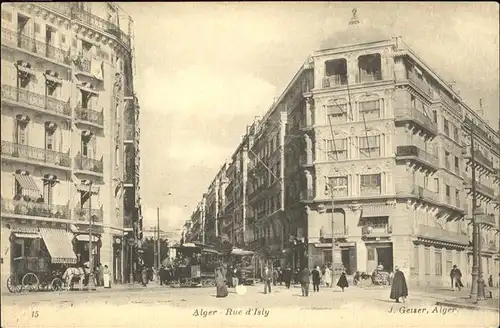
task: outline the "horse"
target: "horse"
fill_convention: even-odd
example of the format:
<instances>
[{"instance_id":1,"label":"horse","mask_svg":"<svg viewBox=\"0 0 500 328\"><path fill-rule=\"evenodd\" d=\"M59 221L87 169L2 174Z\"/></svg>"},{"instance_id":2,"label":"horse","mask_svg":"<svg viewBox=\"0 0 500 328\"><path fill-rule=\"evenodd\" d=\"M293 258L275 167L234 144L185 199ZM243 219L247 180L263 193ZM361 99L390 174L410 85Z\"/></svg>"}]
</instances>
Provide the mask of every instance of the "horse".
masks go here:
<instances>
[{"instance_id":1,"label":"horse","mask_svg":"<svg viewBox=\"0 0 500 328\"><path fill-rule=\"evenodd\" d=\"M81 267L68 267L65 271L62 276L62 280L64 281L66 286L66 290L70 290L74 278L80 279L79 280L80 290L83 290L83 283L85 276L85 272L83 268Z\"/></svg>"}]
</instances>

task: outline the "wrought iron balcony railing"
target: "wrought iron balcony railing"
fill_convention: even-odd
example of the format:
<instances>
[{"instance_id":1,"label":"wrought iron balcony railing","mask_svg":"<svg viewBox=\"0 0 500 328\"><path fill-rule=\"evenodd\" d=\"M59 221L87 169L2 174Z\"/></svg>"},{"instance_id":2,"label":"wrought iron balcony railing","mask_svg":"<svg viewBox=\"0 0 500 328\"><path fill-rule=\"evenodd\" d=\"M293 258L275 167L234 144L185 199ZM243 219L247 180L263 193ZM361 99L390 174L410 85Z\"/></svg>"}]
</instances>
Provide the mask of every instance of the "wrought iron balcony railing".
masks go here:
<instances>
[{"instance_id":1,"label":"wrought iron balcony railing","mask_svg":"<svg viewBox=\"0 0 500 328\"><path fill-rule=\"evenodd\" d=\"M432 88L413 71L412 70L408 70L407 75L408 73L408 80L415 84L419 89L427 95L431 97L433 96L433 93Z\"/></svg>"},{"instance_id":2,"label":"wrought iron balcony railing","mask_svg":"<svg viewBox=\"0 0 500 328\"><path fill-rule=\"evenodd\" d=\"M47 58L52 60L58 63L66 65L70 65L70 50L66 51L57 47L35 39L34 38L2 27L1 31L2 37L1 43L9 46L19 48L27 51L38 56Z\"/></svg>"},{"instance_id":3,"label":"wrought iron balcony railing","mask_svg":"<svg viewBox=\"0 0 500 328\"><path fill-rule=\"evenodd\" d=\"M476 191L482 194L490 197L493 198L495 193L494 194L494 189L489 187L478 181L476 181L475 188L476 186ZM473 180L472 179L467 177L466 180L466 188L471 189Z\"/></svg>"},{"instance_id":4,"label":"wrought iron balcony railing","mask_svg":"<svg viewBox=\"0 0 500 328\"><path fill-rule=\"evenodd\" d=\"M347 76L343 75L331 75L333 76L328 76L324 77L323 83L323 87L325 88L334 87L340 86L347 85Z\"/></svg>"},{"instance_id":5,"label":"wrought iron balcony railing","mask_svg":"<svg viewBox=\"0 0 500 328\"><path fill-rule=\"evenodd\" d=\"M17 200L7 199L1 198L1 208L2 216L9 214L29 216L37 217L50 218L65 220L69 220L70 218L68 206L62 205L57 205L26 201L22 200Z\"/></svg>"},{"instance_id":6,"label":"wrought iron balcony railing","mask_svg":"<svg viewBox=\"0 0 500 328\"><path fill-rule=\"evenodd\" d=\"M382 73L381 71L377 71L377 72L370 73L366 73L362 72L358 74L356 74L356 78L355 79L356 83L363 83L370 82L381 81L382 79Z\"/></svg>"},{"instance_id":7,"label":"wrought iron balcony railing","mask_svg":"<svg viewBox=\"0 0 500 328\"><path fill-rule=\"evenodd\" d=\"M83 155L77 155L75 158L75 169L85 171L89 171L102 174L103 172L103 157L99 160L94 159L82 156Z\"/></svg>"},{"instance_id":8,"label":"wrought iron balcony railing","mask_svg":"<svg viewBox=\"0 0 500 328\"><path fill-rule=\"evenodd\" d=\"M418 225L416 229L414 229L414 233L425 238L450 242L463 245L468 245L469 241L469 237L467 235L465 231L461 232L456 232L441 228L437 227L433 227L425 225Z\"/></svg>"},{"instance_id":9,"label":"wrought iron balcony railing","mask_svg":"<svg viewBox=\"0 0 500 328\"><path fill-rule=\"evenodd\" d=\"M368 196L378 196L382 194L380 186L373 187L361 186L360 188L361 196L365 197Z\"/></svg>"},{"instance_id":10,"label":"wrought iron balcony railing","mask_svg":"<svg viewBox=\"0 0 500 328\"><path fill-rule=\"evenodd\" d=\"M334 227L334 236L337 237L343 237L348 236L349 232L349 231L348 227L338 227L340 228ZM333 238L332 237L331 230L331 226L329 229L331 231L326 231L327 229L320 229L320 238L329 239Z\"/></svg>"},{"instance_id":11,"label":"wrought iron balcony railing","mask_svg":"<svg viewBox=\"0 0 500 328\"><path fill-rule=\"evenodd\" d=\"M362 227L362 236L365 237L381 237L388 236L393 233L392 232L392 226L386 223L376 223L372 224L367 224Z\"/></svg>"},{"instance_id":12,"label":"wrought iron balcony railing","mask_svg":"<svg viewBox=\"0 0 500 328\"><path fill-rule=\"evenodd\" d=\"M76 119L81 121L90 122L98 125L103 126L104 122L103 112L102 111L98 111L91 109L78 107L76 108L75 109L75 113Z\"/></svg>"},{"instance_id":13,"label":"wrought iron balcony railing","mask_svg":"<svg viewBox=\"0 0 500 328\"><path fill-rule=\"evenodd\" d=\"M130 37L126 34L116 25L114 23L99 17L87 11L76 8L73 8L71 13L72 19L80 21L98 29L113 35L123 42L126 46L130 48Z\"/></svg>"},{"instance_id":14,"label":"wrought iron balcony railing","mask_svg":"<svg viewBox=\"0 0 500 328\"><path fill-rule=\"evenodd\" d=\"M477 150L474 150L474 161L491 170L492 170L493 166L493 162L486 157L482 152L476 149ZM465 156L463 157L470 158L471 158L471 154L469 150L465 150Z\"/></svg>"},{"instance_id":15,"label":"wrought iron balcony railing","mask_svg":"<svg viewBox=\"0 0 500 328\"><path fill-rule=\"evenodd\" d=\"M395 115L396 121L412 121L418 124L422 128L426 130L429 134L433 135L437 135L437 128L436 124L432 121L430 117L427 116L423 113L415 108L395 108Z\"/></svg>"},{"instance_id":16,"label":"wrought iron balcony railing","mask_svg":"<svg viewBox=\"0 0 500 328\"><path fill-rule=\"evenodd\" d=\"M449 106L453 109L457 111L459 111L459 104L457 103L445 93L443 92L442 91L439 95L442 102L443 102Z\"/></svg>"},{"instance_id":17,"label":"wrought iron balcony railing","mask_svg":"<svg viewBox=\"0 0 500 328\"><path fill-rule=\"evenodd\" d=\"M468 128L472 130L476 133L483 137L484 139L488 141L489 139L488 133L477 124L473 122L470 118L466 117L464 121L464 125Z\"/></svg>"},{"instance_id":18,"label":"wrought iron balcony railing","mask_svg":"<svg viewBox=\"0 0 500 328\"><path fill-rule=\"evenodd\" d=\"M71 116L71 110L69 104L69 99L67 102L52 97L36 93L9 85L2 84L1 90L1 94L2 100L7 99L5 100L15 101L21 104L31 106L37 109L42 110L46 112L50 112L58 115Z\"/></svg>"},{"instance_id":19,"label":"wrought iron balcony railing","mask_svg":"<svg viewBox=\"0 0 500 328\"><path fill-rule=\"evenodd\" d=\"M51 150L24 145L2 140L1 143L1 154L12 157L36 162L50 164L69 168L71 163L69 155L69 151L66 153L59 152Z\"/></svg>"},{"instance_id":20,"label":"wrought iron balcony railing","mask_svg":"<svg viewBox=\"0 0 500 328\"><path fill-rule=\"evenodd\" d=\"M439 193L433 191L422 186L414 185L409 185L400 184L396 185L396 193L400 196L407 196L411 195L416 197L419 198L430 200L435 202L439 202Z\"/></svg>"},{"instance_id":21,"label":"wrought iron balcony railing","mask_svg":"<svg viewBox=\"0 0 500 328\"><path fill-rule=\"evenodd\" d=\"M425 162L437 168L439 166L439 162L438 157L416 146L412 145L406 146L397 146L396 157L413 157L417 160L421 162Z\"/></svg>"},{"instance_id":22,"label":"wrought iron balcony railing","mask_svg":"<svg viewBox=\"0 0 500 328\"><path fill-rule=\"evenodd\" d=\"M75 220L81 222L89 222L89 209L85 207L85 204L83 207L79 207L75 208ZM98 209L91 209L90 212L90 217L92 218L92 222L103 222L103 208L102 206Z\"/></svg>"}]
</instances>

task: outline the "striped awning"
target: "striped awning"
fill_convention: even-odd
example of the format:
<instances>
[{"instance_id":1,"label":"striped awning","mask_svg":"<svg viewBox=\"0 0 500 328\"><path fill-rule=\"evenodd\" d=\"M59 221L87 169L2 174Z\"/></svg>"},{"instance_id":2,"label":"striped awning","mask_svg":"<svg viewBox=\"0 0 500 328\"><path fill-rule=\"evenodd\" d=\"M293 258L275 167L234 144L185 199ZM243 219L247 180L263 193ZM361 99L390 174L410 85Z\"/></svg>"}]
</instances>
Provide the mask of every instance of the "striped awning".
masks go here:
<instances>
[{"instance_id":1,"label":"striped awning","mask_svg":"<svg viewBox=\"0 0 500 328\"><path fill-rule=\"evenodd\" d=\"M97 95L100 93L96 90L92 89L91 88L84 85L77 85L77 86L79 89L89 93L89 94L93 95Z\"/></svg>"},{"instance_id":2,"label":"striped awning","mask_svg":"<svg viewBox=\"0 0 500 328\"><path fill-rule=\"evenodd\" d=\"M35 75L35 71L33 69L29 68L25 62L18 62L20 63L16 63L15 65L18 70L26 73L30 75Z\"/></svg>"},{"instance_id":3,"label":"striped awning","mask_svg":"<svg viewBox=\"0 0 500 328\"><path fill-rule=\"evenodd\" d=\"M62 84L63 82L64 81L60 78L56 76L52 75L48 73L45 73L44 75L46 79L47 80L53 82L57 84Z\"/></svg>"},{"instance_id":4,"label":"striped awning","mask_svg":"<svg viewBox=\"0 0 500 328\"><path fill-rule=\"evenodd\" d=\"M73 234L64 230L47 228L40 228L40 233L43 239L49 253L51 257L51 262L54 263L72 264L77 262L76 256L73 250L73 243L72 245Z\"/></svg>"},{"instance_id":5,"label":"striped awning","mask_svg":"<svg viewBox=\"0 0 500 328\"><path fill-rule=\"evenodd\" d=\"M90 239L88 234L80 234L75 237L77 241L89 242L89 238ZM92 238L92 242L98 242L99 240L97 236L93 235Z\"/></svg>"},{"instance_id":6,"label":"striped awning","mask_svg":"<svg viewBox=\"0 0 500 328\"><path fill-rule=\"evenodd\" d=\"M77 191L80 192L88 192L89 190L89 186L87 185L81 184L77 184L76 187ZM93 186L91 188L92 194L98 194L99 192L99 187Z\"/></svg>"},{"instance_id":7,"label":"striped awning","mask_svg":"<svg viewBox=\"0 0 500 328\"><path fill-rule=\"evenodd\" d=\"M13 232L13 235L17 238L32 239L36 239L41 237L39 233L35 232Z\"/></svg>"},{"instance_id":8,"label":"striped awning","mask_svg":"<svg viewBox=\"0 0 500 328\"><path fill-rule=\"evenodd\" d=\"M24 196L36 197L40 197L41 193L33 178L29 175L27 175L15 173L14 175L16 180L20 185Z\"/></svg>"}]
</instances>

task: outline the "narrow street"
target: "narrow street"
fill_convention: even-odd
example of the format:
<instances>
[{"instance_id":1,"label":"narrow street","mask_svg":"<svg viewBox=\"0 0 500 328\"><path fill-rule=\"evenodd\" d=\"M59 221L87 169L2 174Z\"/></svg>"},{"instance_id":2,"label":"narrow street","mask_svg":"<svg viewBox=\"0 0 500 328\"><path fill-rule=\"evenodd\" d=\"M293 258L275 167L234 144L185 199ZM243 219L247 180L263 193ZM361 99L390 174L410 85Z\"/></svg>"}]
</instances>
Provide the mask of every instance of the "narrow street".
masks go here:
<instances>
[{"instance_id":1,"label":"narrow street","mask_svg":"<svg viewBox=\"0 0 500 328\"><path fill-rule=\"evenodd\" d=\"M4 323L7 328L12 325L21 326L25 325L34 326L67 327L73 325L87 325L97 317L101 320L93 326L135 326L141 324L145 319L148 324L155 325L175 321L175 327L191 326L201 324L225 324L249 327L258 325L280 327L293 320L294 324L313 325L317 327L331 327L333 317L336 324L343 324L371 326L404 324L409 327L425 326L456 327L487 327L486 322L493 326L497 319L497 313L445 308L435 305L436 301L448 297L451 292L439 291L434 292L412 291L406 303L396 304L388 298L389 288L349 288L343 293L339 290L323 289L318 293L310 293L309 298L301 297L301 288L295 287L288 290L283 286L274 287L272 294L263 294L261 285L248 287L246 295L238 295L231 290L228 298L215 299L215 288L175 288L163 287L153 284L145 288L137 287L106 290L100 289L94 292L31 293L18 295L3 295Z\"/></svg>"}]
</instances>

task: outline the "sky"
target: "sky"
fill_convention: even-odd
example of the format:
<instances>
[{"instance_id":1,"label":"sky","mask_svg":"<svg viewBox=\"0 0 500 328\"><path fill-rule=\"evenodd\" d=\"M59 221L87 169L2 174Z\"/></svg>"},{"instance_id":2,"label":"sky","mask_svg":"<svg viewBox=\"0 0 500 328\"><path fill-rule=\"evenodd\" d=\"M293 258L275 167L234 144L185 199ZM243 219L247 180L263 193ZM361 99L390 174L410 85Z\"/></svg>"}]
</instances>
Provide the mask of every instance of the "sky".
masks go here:
<instances>
[{"instance_id":1,"label":"sky","mask_svg":"<svg viewBox=\"0 0 500 328\"><path fill-rule=\"evenodd\" d=\"M476 108L481 97L486 118L497 130L499 117L499 9L496 3L471 2L467 3L349 3L345 2L287 3L202 3L128 2L119 5L133 17L135 26L136 90L141 108L141 195L146 229L156 223L156 208L160 207L160 225L162 230L172 231L179 228L189 217L225 160L229 159L241 140L247 125L253 121L255 116L262 116L281 93L308 56L330 35L347 28L353 8L357 8L359 19L384 32L388 37L399 36L445 80L456 82L455 87L468 104Z\"/></svg>"}]
</instances>

